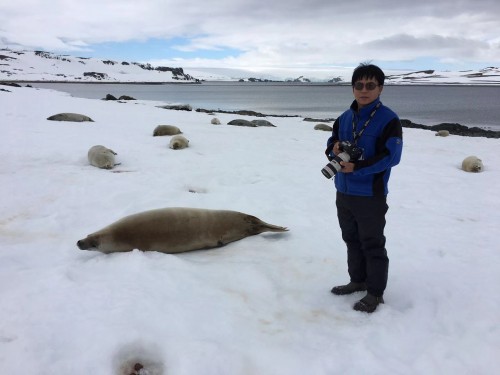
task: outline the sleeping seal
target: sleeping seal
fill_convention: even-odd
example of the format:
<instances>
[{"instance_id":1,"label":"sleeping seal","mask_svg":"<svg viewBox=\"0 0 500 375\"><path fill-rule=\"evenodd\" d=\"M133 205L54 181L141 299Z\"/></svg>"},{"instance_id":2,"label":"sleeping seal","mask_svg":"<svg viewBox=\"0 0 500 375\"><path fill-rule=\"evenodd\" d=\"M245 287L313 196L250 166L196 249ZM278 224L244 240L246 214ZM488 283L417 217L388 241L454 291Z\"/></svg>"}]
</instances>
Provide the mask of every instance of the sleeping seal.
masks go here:
<instances>
[{"instance_id":1,"label":"sleeping seal","mask_svg":"<svg viewBox=\"0 0 500 375\"><path fill-rule=\"evenodd\" d=\"M60 113L51 116L47 118L47 120L56 121L60 121L79 122L95 122L91 118L85 115L80 114L76 113Z\"/></svg>"},{"instance_id":2,"label":"sleeping seal","mask_svg":"<svg viewBox=\"0 0 500 375\"><path fill-rule=\"evenodd\" d=\"M169 148L175 150L187 148L189 145L189 140L183 136L181 135L174 135L170 140L169 144Z\"/></svg>"},{"instance_id":3,"label":"sleeping seal","mask_svg":"<svg viewBox=\"0 0 500 375\"><path fill-rule=\"evenodd\" d=\"M77 246L82 250L95 250L105 253L130 251L134 249L145 251L157 251L165 253L177 253L223 246L228 243L265 232L286 232L287 228L266 223L256 217L236 211L189 208L178 208L174 207L147 211L127 216L92 234L77 242Z\"/></svg>"},{"instance_id":4,"label":"sleeping seal","mask_svg":"<svg viewBox=\"0 0 500 375\"><path fill-rule=\"evenodd\" d=\"M99 168L106 169L112 169L116 165L114 156L118 154L112 150L101 145L95 145L90 148L88 152L88 160L91 165Z\"/></svg>"},{"instance_id":5,"label":"sleeping seal","mask_svg":"<svg viewBox=\"0 0 500 375\"><path fill-rule=\"evenodd\" d=\"M478 173L483 171L484 167L481 159L480 159L476 156L468 156L463 160L462 165L462 170L469 172Z\"/></svg>"},{"instance_id":6,"label":"sleeping seal","mask_svg":"<svg viewBox=\"0 0 500 375\"><path fill-rule=\"evenodd\" d=\"M164 136L168 135L169 136L171 135L182 134L181 130L177 127L172 125L159 125L154 129L153 134L153 136Z\"/></svg>"}]
</instances>

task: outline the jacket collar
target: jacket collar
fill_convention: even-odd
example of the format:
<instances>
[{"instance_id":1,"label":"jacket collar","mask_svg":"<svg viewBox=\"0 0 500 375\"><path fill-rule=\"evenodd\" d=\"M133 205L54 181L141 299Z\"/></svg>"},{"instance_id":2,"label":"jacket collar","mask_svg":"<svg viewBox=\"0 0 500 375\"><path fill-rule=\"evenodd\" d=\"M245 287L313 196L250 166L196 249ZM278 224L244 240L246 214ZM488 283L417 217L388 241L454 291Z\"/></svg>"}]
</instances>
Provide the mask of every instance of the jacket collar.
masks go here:
<instances>
[{"instance_id":1,"label":"jacket collar","mask_svg":"<svg viewBox=\"0 0 500 375\"><path fill-rule=\"evenodd\" d=\"M354 101L353 101L350 107L350 109L359 115L359 117L363 117L369 115L375 107L380 101L380 98L378 98L368 105L364 107L358 112L358 105L355 99Z\"/></svg>"}]
</instances>

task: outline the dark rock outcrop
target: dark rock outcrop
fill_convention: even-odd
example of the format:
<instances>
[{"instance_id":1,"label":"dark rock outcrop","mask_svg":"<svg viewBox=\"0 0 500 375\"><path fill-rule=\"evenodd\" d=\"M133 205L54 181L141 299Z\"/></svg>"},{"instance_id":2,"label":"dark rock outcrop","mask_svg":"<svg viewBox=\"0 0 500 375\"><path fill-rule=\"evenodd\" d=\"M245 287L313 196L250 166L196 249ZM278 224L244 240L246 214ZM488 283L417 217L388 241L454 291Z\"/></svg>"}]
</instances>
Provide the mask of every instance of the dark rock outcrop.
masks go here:
<instances>
[{"instance_id":1,"label":"dark rock outcrop","mask_svg":"<svg viewBox=\"0 0 500 375\"><path fill-rule=\"evenodd\" d=\"M413 123L407 119L401 119L402 126L409 128L415 128L436 131L443 130L447 130L451 134L463 136L476 137L496 138L500 138L500 131L496 131L488 130L476 127L469 127L462 125L454 123L443 123L431 126Z\"/></svg>"},{"instance_id":2,"label":"dark rock outcrop","mask_svg":"<svg viewBox=\"0 0 500 375\"><path fill-rule=\"evenodd\" d=\"M221 113L234 114L250 116L259 117L281 117L285 118L290 117L301 117L297 115L282 115L264 114L262 113L249 110L228 111L226 110L211 110L200 108L199 108L195 110L198 112L207 113L211 114L216 113Z\"/></svg>"},{"instance_id":3,"label":"dark rock outcrop","mask_svg":"<svg viewBox=\"0 0 500 375\"><path fill-rule=\"evenodd\" d=\"M12 60L16 59L16 58L4 55L0 55L0 60Z\"/></svg>"},{"instance_id":4,"label":"dark rock outcrop","mask_svg":"<svg viewBox=\"0 0 500 375\"><path fill-rule=\"evenodd\" d=\"M171 105L159 106L159 108L173 110L192 111L192 109L191 105L187 104L180 104L178 105Z\"/></svg>"},{"instance_id":5,"label":"dark rock outcrop","mask_svg":"<svg viewBox=\"0 0 500 375\"><path fill-rule=\"evenodd\" d=\"M117 98L111 94L107 94L105 98L102 100L117 100Z\"/></svg>"},{"instance_id":6,"label":"dark rock outcrop","mask_svg":"<svg viewBox=\"0 0 500 375\"><path fill-rule=\"evenodd\" d=\"M14 82L0 82L0 85L2 85L14 87L23 87L19 84Z\"/></svg>"},{"instance_id":7,"label":"dark rock outcrop","mask_svg":"<svg viewBox=\"0 0 500 375\"><path fill-rule=\"evenodd\" d=\"M106 73L92 72L84 72L83 75L85 77L89 77L94 78L100 80L104 79L108 79L108 75Z\"/></svg>"}]
</instances>

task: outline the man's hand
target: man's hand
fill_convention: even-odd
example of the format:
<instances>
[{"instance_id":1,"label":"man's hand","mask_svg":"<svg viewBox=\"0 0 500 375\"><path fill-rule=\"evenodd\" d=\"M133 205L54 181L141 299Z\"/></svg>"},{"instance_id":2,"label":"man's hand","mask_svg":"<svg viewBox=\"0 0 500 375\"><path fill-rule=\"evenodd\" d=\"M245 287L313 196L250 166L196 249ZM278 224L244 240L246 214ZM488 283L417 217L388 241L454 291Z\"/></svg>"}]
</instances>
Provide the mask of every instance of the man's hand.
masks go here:
<instances>
[{"instance_id":1,"label":"man's hand","mask_svg":"<svg viewBox=\"0 0 500 375\"><path fill-rule=\"evenodd\" d=\"M341 161L340 164L342 167L340 171L340 172L345 173L351 173L355 170L354 169L355 164L350 162Z\"/></svg>"},{"instance_id":2,"label":"man's hand","mask_svg":"<svg viewBox=\"0 0 500 375\"><path fill-rule=\"evenodd\" d=\"M336 141L332 150L335 155L338 155L340 152L339 146L340 142L338 141Z\"/></svg>"}]
</instances>

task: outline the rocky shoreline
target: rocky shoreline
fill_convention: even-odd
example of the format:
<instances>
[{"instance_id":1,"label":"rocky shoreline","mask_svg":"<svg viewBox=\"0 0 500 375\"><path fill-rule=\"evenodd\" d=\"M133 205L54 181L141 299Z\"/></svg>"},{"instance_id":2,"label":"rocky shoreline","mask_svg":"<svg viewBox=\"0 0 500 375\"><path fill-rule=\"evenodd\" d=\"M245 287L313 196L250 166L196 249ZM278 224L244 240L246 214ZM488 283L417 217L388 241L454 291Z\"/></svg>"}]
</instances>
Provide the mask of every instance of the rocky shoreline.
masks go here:
<instances>
[{"instance_id":1,"label":"rocky shoreline","mask_svg":"<svg viewBox=\"0 0 500 375\"><path fill-rule=\"evenodd\" d=\"M420 129L436 131L445 130L449 131L449 134L472 137L500 138L500 131L496 131L484 129L477 127L469 127L455 123L443 123L431 126L414 123L407 119L401 119L402 126L409 128L416 128Z\"/></svg>"},{"instance_id":2,"label":"rocky shoreline","mask_svg":"<svg viewBox=\"0 0 500 375\"><path fill-rule=\"evenodd\" d=\"M414 128L434 131L445 130L449 131L449 134L472 137L500 138L500 131L496 131L484 129L477 127L469 127L455 123L442 123L435 125L426 125L415 123L407 119L401 119L402 126L408 128ZM261 117L301 117L297 115L280 115L266 114L258 112L246 110L235 111L213 110L198 108L196 112L213 113L223 113ZM319 122L323 123L334 122L334 118L319 119L313 118L304 118L304 121L311 122Z\"/></svg>"},{"instance_id":3,"label":"rocky shoreline","mask_svg":"<svg viewBox=\"0 0 500 375\"><path fill-rule=\"evenodd\" d=\"M472 137L500 138L500 131L489 130L476 127L469 127L456 123L442 123L435 125L426 125L415 123L408 119L401 119L402 126L408 128L414 128L434 131L447 130L449 134ZM266 114L250 110L244 110L230 111L217 109L217 110L198 108L197 107L196 112L211 113L220 113L233 114L258 117L280 117L284 118L289 117L302 117L298 115L282 115ZM313 122L330 123L336 120L333 118L318 119L314 118L304 118L304 121L309 122ZM174 106L169 106L169 108L165 107L166 109L179 110L192 110L190 106L180 106L177 108ZM10 83L0 82L0 85L16 87L23 87L17 83L9 82ZM127 99L133 100L135 98L127 97ZM107 97L103 100L112 100ZM7 91L9 90L1 89L1 91ZM117 100L115 97L113 100Z\"/></svg>"}]
</instances>

